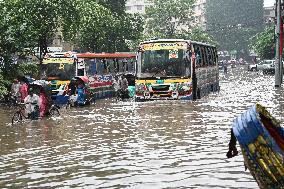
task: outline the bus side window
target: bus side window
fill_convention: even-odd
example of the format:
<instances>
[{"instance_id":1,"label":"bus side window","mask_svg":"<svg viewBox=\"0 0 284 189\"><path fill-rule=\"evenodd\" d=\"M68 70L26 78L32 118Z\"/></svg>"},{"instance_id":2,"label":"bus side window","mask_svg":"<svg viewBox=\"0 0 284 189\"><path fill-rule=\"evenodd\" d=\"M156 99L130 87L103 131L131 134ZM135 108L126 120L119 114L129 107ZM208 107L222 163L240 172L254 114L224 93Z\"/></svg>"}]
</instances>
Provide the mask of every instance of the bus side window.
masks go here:
<instances>
[{"instance_id":1,"label":"bus side window","mask_svg":"<svg viewBox=\"0 0 284 189\"><path fill-rule=\"evenodd\" d=\"M100 75L104 75L105 74L105 70L106 66L105 61L104 59L98 59L97 70L98 70L97 74Z\"/></svg>"},{"instance_id":2,"label":"bus side window","mask_svg":"<svg viewBox=\"0 0 284 189\"><path fill-rule=\"evenodd\" d=\"M213 51L214 57L213 59L214 65L217 65L218 60L218 56L217 51L214 47Z\"/></svg>"},{"instance_id":3,"label":"bus side window","mask_svg":"<svg viewBox=\"0 0 284 189\"><path fill-rule=\"evenodd\" d=\"M102 68L101 64L101 60L100 59L96 59L97 63L96 66L97 74L100 75L102 74L102 71L101 66Z\"/></svg>"},{"instance_id":4,"label":"bus side window","mask_svg":"<svg viewBox=\"0 0 284 189\"><path fill-rule=\"evenodd\" d=\"M201 53L200 48L198 45L195 49L196 63L197 63L196 67L201 67L202 65L201 66L202 60L201 62L202 57Z\"/></svg>"},{"instance_id":5,"label":"bus side window","mask_svg":"<svg viewBox=\"0 0 284 189\"><path fill-rule=\"evenodd\" d=\"M191 76L191 63L192 53L191 49L188 49L185 53L184 57L185 71L185 76L187 77Z\"/></svg>"},{"instance_id":6,"label":"bus side window","mask_svg":"<svg viewBox=\"0 0 284 189\"><path fill-rule=\"evenodd\" d=\"M205 60L206 66L210 66L210 56L209 58L210 54L208 47L205 47Z\"/></svg>"},{"instance_id":7,"label":"bus side window","mask_svg":"<svg viewBox=\"0 0 284 189\"><path fill-rule=\"evenodd\" d=\"M211 47L209 47L208 50L209 64L210 66L214 65L213 56L213 52Z\"/></svg>"},{"instance_id":8,"label":"bus side window","mask_svg":"<svg viewBox=\"0 0 284 189\"><path fill-rule=\"evenodd\" d=\"M201 49L201 51L202 57L201 55L202 59L202 66L207 66L206 57L205 50L203 46Z\"/></svg>"}]
</instances>

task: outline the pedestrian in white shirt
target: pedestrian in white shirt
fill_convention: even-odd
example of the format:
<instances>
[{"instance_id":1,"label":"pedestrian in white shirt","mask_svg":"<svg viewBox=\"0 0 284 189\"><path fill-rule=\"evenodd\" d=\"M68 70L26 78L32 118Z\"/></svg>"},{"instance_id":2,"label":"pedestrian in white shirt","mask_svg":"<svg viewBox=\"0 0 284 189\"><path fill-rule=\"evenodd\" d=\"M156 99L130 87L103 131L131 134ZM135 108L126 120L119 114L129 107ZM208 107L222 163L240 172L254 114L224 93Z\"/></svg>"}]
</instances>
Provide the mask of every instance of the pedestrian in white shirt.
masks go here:
<instances>
[{"instance_id":1,"label":"pedestrian in white shirt","mask_svg":"<svg viewBox=\"0 0 284 189\"><path fill-rule=\"evenodd\" d=\"M29 91L29 95L25 98L24 102L26 105L26 110L25 108L27 115L28 113L28 117L32 119L35 119L40 116L39 115L40 100L39 96L33 92L33 89L30 89Z\"/></svg>"}]
</instances>

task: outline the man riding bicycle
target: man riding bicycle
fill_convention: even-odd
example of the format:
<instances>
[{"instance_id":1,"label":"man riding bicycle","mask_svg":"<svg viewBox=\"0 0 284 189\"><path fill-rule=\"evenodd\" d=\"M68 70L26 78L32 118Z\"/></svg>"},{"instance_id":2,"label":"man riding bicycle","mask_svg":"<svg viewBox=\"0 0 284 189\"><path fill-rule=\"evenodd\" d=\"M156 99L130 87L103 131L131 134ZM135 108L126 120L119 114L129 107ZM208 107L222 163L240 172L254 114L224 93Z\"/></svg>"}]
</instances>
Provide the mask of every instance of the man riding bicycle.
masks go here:
<instances>
[{"instance_id":1,"label":"man riding bicycle","mask_svg":"<svg viewBox=\"0 0 284 189\"><path fill-rule=\"evenodd\" d=\"M39 96L33 92L33 89L30 89L29 91L29 95L25 98L24 102L26 106L26 108L25 108L27 115L28 113L28 118L33 119L33 120L38 118L39 116L39 109L40 105L39 100Z\"/></svg>"}]
</instances>

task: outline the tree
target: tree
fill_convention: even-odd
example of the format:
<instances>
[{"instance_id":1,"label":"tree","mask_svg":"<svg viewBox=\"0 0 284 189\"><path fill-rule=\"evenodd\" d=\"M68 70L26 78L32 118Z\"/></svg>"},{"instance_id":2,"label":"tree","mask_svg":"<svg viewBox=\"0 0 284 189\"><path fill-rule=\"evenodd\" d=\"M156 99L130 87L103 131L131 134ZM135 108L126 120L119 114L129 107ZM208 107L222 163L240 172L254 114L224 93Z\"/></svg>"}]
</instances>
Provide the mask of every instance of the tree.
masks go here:
<instances>
[{"instance_id":1,"label":"tree","mask_svg":"<svg viewBox=\"0 0 284 189\"><path fill-rule=\"evenodd\" d=\"M10 80L14 79L17 75L15 74L17 70L17 66L13 62L13 58L20 48L21 50L23 46L21 40L19 40L18 31L21 31L23 28L20 27L16 18L17 15L15 11L15 8L17 4L15 1L0 1L0 57L0 98L7 94L9 85L10 85Z\"/></svg>"},{"instance_id":2,"label":"tree","mask_svg":"<svg viewBox=\"0 0 284 189\"><path fill-rule=\"evenodd\" d=\"M94 1L78 1L76 6L76 10L78 15L78 19L73 23L77 29L76 30L75 38L75 42L79 48L83 51L88 51L97 52L106 51L108 47L104 43L109 40L107 35L114 27L117 23L116 19L112 15L110 11L106 8L100 5Z\"/></svg>"},{"instance_id":3,"label":"tree","mask_svg":"<svg viewBox=\"0 0 284 189\"><path fill-rule=\"evenodd\" d=\"M98 3L103 6L105 7L112 12L113 15L114 13L114 16L118 17L125 14L125 8L126 0L98 0Z\"/></svg>"},{"instance_id":4,"label":"tree","mask_svg":"<svg viewBox=\"0 0 284 189\"><path fill-rule=\"evenodd\" d=\"M19 37L18 37L27 49L29 49L31 54L35 55L38 59L41 67L43 60L44 56L48 53L47 47L51 44L56 32L57 32L60 25L60 14L59 4L62 0L17 0L17 10L15 11L17 14L16 20L17 19L20 26L24 30L18 31Z\"/></svg>"},{"instance_id":5,"label":"tree","mask_svg":"<svg viewBox=\"0 0 284 189\"><path fill-rule=\"evenodd\" d=\"M121 18L117 20L117 24L114 29L114 30L110 31L108 34L111 39L110 41L107 41L109 47L110 47L109 51L129 51L130 49L129 42L133 42L139 40L142 35L144 23L141 16L137 14L124 14Z\"/></svg>"},{"instance_id":6,"label":"tree","mask_svg":"<svg viewBox=\"0 0 284 189\"><path fill-rule=\"evenodd\" d=\"M130 49L129 42L137 41L140 37L142 34L144 27L143 28L144 24L142 17L138 14L129 14L125 12L125 8L126 0L99 0L99 3L110 10L112 14L116 19L116 24L113 29L108 33L110 40L106 41L108 47L110 52L113 51L113 52L118 51L129 51Z\"/></svg>"},{"instance_id":7,"label":"tree","mask_svg":"<svg viewBox=\"0 0 284 189\"><path fill-rule=\"evenodd\" d=\"M188 31L191 28L193 19L192 15L193 2L194 4L195 0L175 0L171 1L157 0L150 0L151 5L146 8L145 20L147 20L146 25L146 32L154 37L172 38L176 36L181 33L183 29ZM159 35L155 37L154 35Z\"/></svg>"},{"instance_id":8,"label":"tree","mask_svg":"<svg viewBox=\"0 0 284 189\"><path fill-rule=\"evenodd\" d=\"M138 38L141 34L143 30L143 24L141 16L137 15L125 14L125 0L121 1L102 0L98 1L90 0L77 0L75 7L77 15L74 15L74 20L72 25L67 25L66 28L77 28L72 30L72 32L65 32L64 36L67 36L75 42L77 46L81 51L103 52L129 51L127 44L127 40L134 40ZM64 31L68 31L65 28Z\"/></svg>"},{"instance_id":9,"label":"tree","mask_svg":"<svg viewBox=\"0 0 284 189\"><path fill-rule=\"evenodd\" d=\"M13 60L14 56L20 55L25 50L29 49L31 55L32 54L37 55L40 63L42 63L43 57L47 53L47 49L59 27L63 21L68 20L67 18L74 18L72 17L74 9L68 5L73 5L69 1L65 0L9 0L5 1L0 1L0 57L1 61L0 76L1 79L0 84L0 95L6 93L11 80L20 75L25 74L30 70L31 66L27 67L23 65L14 64ZM36 65L32 65L33 70L38 70ZM35 49L39 49L39 54L35 54ZM57 8L61 6L61 9ZM69 26L67 24L63 26ZM36 71L32 72L36 74Z\"/></svg>"},{"instance_id":10,"label":"tree","mask_svg":"<svg viewBox=\"0 0 284 189\"><path fill-rule=\"evenodd\" d=\"M0 1L0 16L1 14L0 21L0 56L3 57L10 54L11 52L15 52L14 45L15 47L14 38L13 26L12 21L14 16L9 10L13 7L13 3L10 1Z\"/></svg>"},{"instance_id":11,"label":"tree","mask_svg":"<svg viewBox=\"0 0 284 189\"><path fill-rule=\"evenodd\" d=\"M194 27L190 32L186 32L181 35L181 37L185 39L189 39L193 41L196 41L206 43L217 46L219 45L217 41L212 37L214 36L212 36L206 32L204 32L202 28L198 27Z\"/></svg>"},{"instance_id":12,"label":"tree","mask_svg":"<svg viewBox=\"0 0 284 189\"><path fill-rule=\"evenodd\" d=\"M264 24L263 15L263 0L208 0L206 5L206 9L207 31L217 40L220 45L220 50L226 50L230 51L237 50L239 56L248 56L249 52L249 48L248 47L250 38L258 33L258 32L263 31Z\"/></svg>"},{"instance_id":13,"label":"tree","mask_svg":"<svg viewBox=\"0 0 284 189\"><path fill-rule=\"evenodd\" d=\"M14 25L21 29L15 29L17 36L18 41L21 46L29 50L31 55L32 54L38 58L41 68L44 56L49 52L47 48L52 42L56 33L60 31L62 27L66 31L70 29L71 23L74 19L73 18L77 15L74 8L74 2L66 0L14 0L15 4L13 11L16 14L15 19L18 22Z\"/></svg>"},{"instance_id":14,"label":"tree","mask_svg":"<svg viewBox=\"0 0 284 189\"><path fill-rule=\"evenodd\" d=\"M253 37L251 39L250 47L263 59L273 59L275 56L276 47L275 40L275 31L274 27L268 27L270 28L266 28L264 32L259 33Z\"/></svg>"}]
</instances>

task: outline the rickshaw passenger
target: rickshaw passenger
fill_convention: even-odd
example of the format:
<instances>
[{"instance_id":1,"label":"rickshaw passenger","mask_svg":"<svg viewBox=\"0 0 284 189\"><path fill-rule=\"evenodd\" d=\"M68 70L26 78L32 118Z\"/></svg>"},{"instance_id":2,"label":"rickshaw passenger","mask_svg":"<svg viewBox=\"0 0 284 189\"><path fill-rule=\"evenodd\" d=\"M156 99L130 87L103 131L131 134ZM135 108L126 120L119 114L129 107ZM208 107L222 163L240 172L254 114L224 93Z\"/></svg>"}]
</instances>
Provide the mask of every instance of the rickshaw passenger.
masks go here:
<instances>
[{"instance_id":1,"label":"rickshaw passenger","mask_svg":"<svg viewBox=\"0 0 284 189\"><path fill-rule=\"evenodd\" d=\"M35 119L39 116L39 105L40 107L39 100L39 96L33 92L33 89L31 89L29 90L29 94L24 100L25 105L26 103L26 113L27 113L29 118L34 120Z\"/></svg>"},{"instance_id":2,"label":"rickshaw passenger","mask_svg":"<svg viewBox=\"0 0 284 189\"><path fill-rule=\"evenodd\" d=\"M43 89L42 91L41 89L40 94L39 100L40 102L39 101L40 106L39 108L40 112L40 117L44 117L47 111L48 101L46 96Z\"/></svg>"},{"instance_id":3,"label":"rickshaw passenger","mask_svg":"<svg viewBox=\"0 0 284 189\"><path fill-rule=\"evenodd\" d=\"M75 81L71 81L69 85L70 92L70 96L73 95L77 94L76 93L76 89L77 90Z\"/></svg>"},{"instance_id":4,"label":"rickshaw passenger","mask_svg":"<svg viewBox=\"0 0 284 189\"><path fill-rule=\"evenodd\" d=\"M77 93L78 94L77 101L79 105L84 105L85 103L85 91L84 86L81 82L78 86Z\"/></svg>"},{"instance_id":5,"label":"rickshaw passenger","mask_svg":"<svg viewBox=\"0 0 284 189\"><path fill-rule=\"evenodd\" d=\"M21 81L20 92L21 98L21 102L24 102L24 100L28 95L28 87L27 83L26 83L23 81Z\"/></svg>"}]
</instances>

